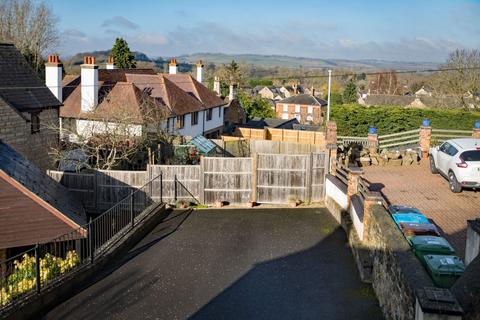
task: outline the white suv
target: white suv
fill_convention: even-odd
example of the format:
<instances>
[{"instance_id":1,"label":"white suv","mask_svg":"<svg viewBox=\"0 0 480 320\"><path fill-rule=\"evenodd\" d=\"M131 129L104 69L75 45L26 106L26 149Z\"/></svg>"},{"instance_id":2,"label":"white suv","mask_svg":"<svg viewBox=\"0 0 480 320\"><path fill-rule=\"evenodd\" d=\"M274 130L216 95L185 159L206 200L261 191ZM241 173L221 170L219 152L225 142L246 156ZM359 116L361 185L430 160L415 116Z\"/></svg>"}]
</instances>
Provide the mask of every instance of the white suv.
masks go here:
<instances>
[{"instance_id":1,"label":"white suv","mask_svg":"<svg viewBox=\"0 0 480 320\"><path fill-rule=\"evenodd\" d=\"M468 138L460 138L446 141L442 145L430 149L430 169L433 174L439 173L448 179L451 191L455 193L461 192L462 188L480 188L480 139Z\"/></svg>"}]
</instances>

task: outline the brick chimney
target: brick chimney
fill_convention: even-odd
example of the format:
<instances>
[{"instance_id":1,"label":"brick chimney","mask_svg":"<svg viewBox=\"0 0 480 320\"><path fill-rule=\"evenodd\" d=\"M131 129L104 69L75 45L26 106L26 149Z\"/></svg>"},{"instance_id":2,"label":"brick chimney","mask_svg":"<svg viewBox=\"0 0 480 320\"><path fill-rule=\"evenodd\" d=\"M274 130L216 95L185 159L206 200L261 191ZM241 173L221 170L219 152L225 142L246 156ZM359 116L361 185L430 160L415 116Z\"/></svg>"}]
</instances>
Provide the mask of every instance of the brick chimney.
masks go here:
<instances>
[{"instance_id":1,"label":"brick chimney","mask_svg":"<svg viewBox=\"0 0 480 320\"><path fill-rule=\"evenodd\" d=\"M220 81L218 76L215 76L214 79L214 87L213 89L215 93L216 91L217 96L221 96L221 92Z\"/></svg>"},{"instance_id":2,"label":"brick chimney","mask_svg":"<svg viewBox=\"0 0 480 320\"><path fill-rule=\"evenodd\" d=\"M94 111L98 104L98 94L99 90L98 75L98 65L96 65L95 57L91 56L84 57L84 62L81 66L81 112L89 112Z\"/></svg>"},{"instance_id":3,"label":"brick chimney","mask_svg":"<svg viewBox=\"0 0 480 320\"><path fill-rule=\"evenodd\" d=\"M109 56L106 63L106 68L107 70L111 70L116 69L116 67L114 63L114 58L111 56Z\"/></svg>"},{"instance_id":4,"label":"brick chimney","mask_svg":"<svg viewBox=\"0 0 480 320\"><path fill-rule=\"evenodd\" d=\"M196 65L197 69L197 81L201 83L203 82L203 73L204 65L202 61L203 60L199 60Z\"/></svg>"},{"instance_id":5,"label":"brick chimney","mask_svg":"<svg viewBox=\"0 0 480 320\"><path fill-rule=\"evenodd\" d=\"M57 99L61 102L63 102L62 87L62 70L63 66L59 59L59 55L48 55L48 61L45 65L45 83L46 85Z\"/></svg>"},{"instance_id":6,"label":"brick chimney","mask_svg":"<svg viewBox=\"0 0 480 320\"><path fill-rule=\"evenodd\" d=\"M177 74L177 61L174 57L173 60L172 58L169 64L169 74Z\"/></svg>"}]
</instances>

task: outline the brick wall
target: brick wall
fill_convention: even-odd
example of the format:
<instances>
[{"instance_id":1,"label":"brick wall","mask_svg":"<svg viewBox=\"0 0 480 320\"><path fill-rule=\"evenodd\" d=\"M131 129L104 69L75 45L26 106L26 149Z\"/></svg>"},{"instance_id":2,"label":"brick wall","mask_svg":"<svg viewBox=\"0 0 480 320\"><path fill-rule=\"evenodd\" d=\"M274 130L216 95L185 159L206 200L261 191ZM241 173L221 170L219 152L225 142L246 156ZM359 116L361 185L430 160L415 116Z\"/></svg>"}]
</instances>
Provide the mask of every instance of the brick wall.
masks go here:
<instances>
[{"instance_id":1,"label":"brick wall","mask_svg":"<svg viewBox=\"0 0 480 320\"><path fill-rule=\"evenodd\" d=\"M300 112L296 112L296 104L288 104L288 119L293 119L297 113L301 116L300 123L304 124L308 122L312 124L322 124L323 120L321 113L321 108L318 106L312 106L313 108L312 113L308 113L308 105L300 105ZM287 112L284 111L285 103L277 103L275 107L276 109L276 113L278 118L282 119L282 115ZM313 121L307 121L307 116L313 116Z\"/></svg>"},{"instance_id":2,"label":"brick wall","mask_svg":"<svg viewBox=\"0 0 480 320\"><path fill-rule=\"evenodd\" d=\"M0 140L8 144L34 163L43 170L52 168L53 163L48 153L50 147L58 142L58 134L46 127L52 124L58 127L58 109L46 109L39 114L40 122L40 132L31 134L31 123L20 116L17 112L0 100ZM25 118L30 119L30 113L22 113Z\"/></svg>"}]
</instances>

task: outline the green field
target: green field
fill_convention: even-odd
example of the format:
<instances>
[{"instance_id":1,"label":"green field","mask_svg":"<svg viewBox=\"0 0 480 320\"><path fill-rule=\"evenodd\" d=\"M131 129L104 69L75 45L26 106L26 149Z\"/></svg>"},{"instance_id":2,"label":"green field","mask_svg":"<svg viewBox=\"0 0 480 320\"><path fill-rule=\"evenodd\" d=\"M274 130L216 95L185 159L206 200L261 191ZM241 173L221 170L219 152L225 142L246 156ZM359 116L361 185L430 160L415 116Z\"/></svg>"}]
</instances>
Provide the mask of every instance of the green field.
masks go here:
<instances>
[{"instance_id":1,"label":"green field","mask_svg":"<svg viewBox=\"0 0 480 320\"><path fill-rule=\"evenodd\" d=\"M425 118L429 119L433 128L446 129L471 130L476 120L480 120L480 112L449 109L421 109L407 108L392 106L386 106L366 107L358 105L333 105L331 111L331 119L337 123L337 129L338 135L361 136L367 136L369 126L377 127L378 134L384 134L395 133L419 128Z\"/></svg>"}]
</instances>

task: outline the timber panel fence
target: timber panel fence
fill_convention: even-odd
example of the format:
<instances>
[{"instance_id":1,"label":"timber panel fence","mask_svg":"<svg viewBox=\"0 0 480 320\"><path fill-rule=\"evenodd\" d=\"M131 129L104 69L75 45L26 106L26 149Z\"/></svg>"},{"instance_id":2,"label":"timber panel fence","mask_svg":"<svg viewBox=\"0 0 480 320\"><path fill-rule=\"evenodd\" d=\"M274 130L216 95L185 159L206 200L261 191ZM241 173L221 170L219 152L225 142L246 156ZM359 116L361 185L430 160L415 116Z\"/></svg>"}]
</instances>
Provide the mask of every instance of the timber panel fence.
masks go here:
<instances>
[{"instance_id":1,"label":"timber panel fence","mask_svg":"<svg viewBox=\"0 0 480 320\"><path fill-rule=\"evenodd\" d=\"M251 201L262 203L287 203L295 199L307 202L323 200L326 168L328 161L328 156L324 153L310 153L298 155L266 154L257 154L252 157L244 158L210 157L203 158L200 165L154 165L148 166L146 171L100 171L86 174L49 171L48 174L79 196L88 210L93 211L100 211L106 207L110 207L148 180L162 174L162 187L159 181L153 181L151 185L150 197L155 201L162 201L172 203L181 200L189 201L193 198L204 204L213 204L217 201L224 201L234 204L247 203ZM161 191L164 199L159 199Z\"/></svg>"}]
</instances>

